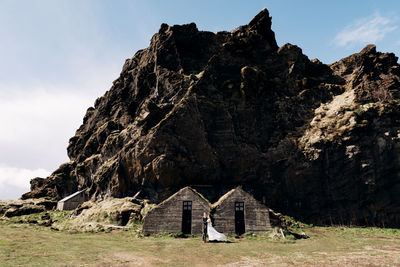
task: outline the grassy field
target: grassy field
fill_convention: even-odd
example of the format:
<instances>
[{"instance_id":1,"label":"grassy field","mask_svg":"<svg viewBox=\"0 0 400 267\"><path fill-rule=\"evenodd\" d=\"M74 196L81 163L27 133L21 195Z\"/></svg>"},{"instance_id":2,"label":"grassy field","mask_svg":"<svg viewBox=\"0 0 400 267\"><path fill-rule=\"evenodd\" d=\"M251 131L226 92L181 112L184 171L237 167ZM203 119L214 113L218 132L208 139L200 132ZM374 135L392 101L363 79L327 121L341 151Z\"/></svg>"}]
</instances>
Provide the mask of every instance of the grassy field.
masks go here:
<instances>
[{"instance_id":1,"label":"grassy field","mask_svg":"<svg viewBox=\"0 0 400 267\"><path fill-rule=\"evenodd\" d=\"M142 236L137 230L117 230L107 233L72 233L64 231L56 231L46 227L21 223L15 223L0 219L0 266L155 266L260 266L264 265L275 266L400 266L400 230L371 228L330 228L312 227L304 230L311 238L295 240L291 235L287 239L271 238L267 234L259 235L247 235L238 240L230 236L231 243L202 243L200 237L176 238L166 235L147 237Z\"/></svg>"}]
</instances>

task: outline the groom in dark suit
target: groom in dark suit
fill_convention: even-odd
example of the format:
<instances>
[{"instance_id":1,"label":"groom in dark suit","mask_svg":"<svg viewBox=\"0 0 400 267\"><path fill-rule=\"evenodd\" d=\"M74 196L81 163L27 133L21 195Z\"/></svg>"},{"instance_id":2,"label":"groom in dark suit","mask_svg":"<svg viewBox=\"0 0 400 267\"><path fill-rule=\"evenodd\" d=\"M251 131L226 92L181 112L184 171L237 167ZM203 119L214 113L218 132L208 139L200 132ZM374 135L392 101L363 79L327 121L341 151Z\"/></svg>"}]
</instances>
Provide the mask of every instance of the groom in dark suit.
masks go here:
<instances>
[{"instance_id":1,"label":"groom in dark suit","mask_svg":"<svg viewBox=\"0 0 400 267\"><path fill-rule=\"evenodd\" d=\"M205 244L207 240L206 241L207 233L207 213L205 212L203 213L202 222L202 240Z\"/></svg>"}]
</instances>

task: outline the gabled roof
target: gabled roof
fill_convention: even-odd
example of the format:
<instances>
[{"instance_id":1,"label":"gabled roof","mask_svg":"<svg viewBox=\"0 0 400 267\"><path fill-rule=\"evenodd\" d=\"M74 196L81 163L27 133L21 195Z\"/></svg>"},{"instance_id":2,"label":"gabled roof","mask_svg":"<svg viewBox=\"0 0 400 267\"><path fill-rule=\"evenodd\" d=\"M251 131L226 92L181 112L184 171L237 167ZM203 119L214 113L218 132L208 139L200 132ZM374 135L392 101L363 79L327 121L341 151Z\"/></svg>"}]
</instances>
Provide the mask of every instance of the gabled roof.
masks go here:
<instances>
[{"instance_id":1,"label":"gabled roof","mask_svg":"<svg viewBox=\"0 0 400 267\"><path fill-rule=\"evenodd\" d=\"M157 206L160 206L172 199L177 195L183 191L185 190L189 190L193 192L194 194L199 196L202 199L209 205L211 205L209 201L201 194L194 189L188 186L186 186L175 193L163 201L158 204Z\"/></svg>"},{"instance_id":2,"label":"gabled roof","mask_svg":"<svg viewBox=\"0 0 400 267\"><path fill-rule=\"evenodd\" d=\"M241 191L247 195L250 195L245 191L243 190L241 186L235 187L237 188L232 189L222 196L220 197L218 201L211 205L213 209L219 206L235 192L237 191ZM251 194L250 196L252 197Z\"/></svg>"},{"instance_id":3,"label":"gabled roof","mask_svg":"<svg viewBox=\"0 0 400 267\"><path fill-rule=\"evenodd\" d=\"M86 187L85 189L78 191L60 200L59 202L63 202L68 200L76 196L82 192L86 190Z\"/></svg>"}]
</instances>

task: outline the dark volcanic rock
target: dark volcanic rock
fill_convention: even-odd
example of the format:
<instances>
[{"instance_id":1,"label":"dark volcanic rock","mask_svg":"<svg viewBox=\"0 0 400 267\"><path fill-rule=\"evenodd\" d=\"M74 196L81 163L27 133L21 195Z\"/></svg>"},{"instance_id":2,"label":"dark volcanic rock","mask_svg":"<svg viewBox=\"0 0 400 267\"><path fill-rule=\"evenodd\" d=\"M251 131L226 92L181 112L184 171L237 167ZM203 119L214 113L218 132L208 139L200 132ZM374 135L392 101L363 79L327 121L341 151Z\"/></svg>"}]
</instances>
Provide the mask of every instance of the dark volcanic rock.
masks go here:
<instances>
[{"instance_id":1,"label":"dark volcanic rock","mask_svg":"<svg viewBox=\"0 0 400 267\"><path fill-rule=\"evenodd\" d=\"M27 200L16 200L4 201L0 201L0 216L11 217L25 215L29 215L29 214L42 212L46 210L50 210L54 208L58 202L44 199L29 199Z\"/></svg>"},{"instance_id":2,"label":"dark volcanic rock","mask_svg":"<svg viewBox=\"0 0 400 267\"><path fill-rule=\"evenodd\" d=\"M43 197L53 199L60 199L60 196L64 196L68 195L72 192L75 192L78 185L76 180L70 178L74 177L72 173L76 165L74 162L69 162L61 165L51 176L46 179L40 178L38 177L31 180L31 191L22 195L21 199L37 198L41 198Z\"/></svg>"},{"instance_id":3,"label":"dark volcanic rock","mask_svg":"<svg viewBox=\"0 0 400 267\"><path fill-rule=\"evenodd\" d=\"M24 198L46 196L59 199L84 187L92 199L132 196L139 191L156 203L185 185L212 185L211 198L218 198L221 193L237 185L241 185L273 209L306 221L323 224L346 224L400 226L400 175L399 83L400 69L395 55L378 53L374 46L368 46L361 52L328 66L316 60L310 61L296 45L287 44L279 48L275 40L268 11L264 9L249 24L228 32L215 33L199 31L194 23L170 26L163 24L158 33L153 36L149 47L136 53L132 59L126 60L119 78L113 82L113 86L88 109L81 126L70 140L68 151L71 162L63 165L45 180L33 179L31 191Z\"/></svg>"}]
</instances>

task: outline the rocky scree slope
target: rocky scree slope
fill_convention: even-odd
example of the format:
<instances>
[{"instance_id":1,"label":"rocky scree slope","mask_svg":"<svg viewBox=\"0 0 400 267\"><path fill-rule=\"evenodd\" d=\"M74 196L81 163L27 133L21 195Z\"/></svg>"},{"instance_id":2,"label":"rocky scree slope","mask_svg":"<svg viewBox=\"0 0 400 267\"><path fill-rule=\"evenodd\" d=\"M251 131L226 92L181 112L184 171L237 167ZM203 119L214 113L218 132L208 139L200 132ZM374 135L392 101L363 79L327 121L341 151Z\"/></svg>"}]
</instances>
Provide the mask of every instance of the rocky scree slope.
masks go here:
<instances>
[{"instance_id":1,"label":"rocky scree slope","mask_svg":"<svg viewBox=\"0 0 400 267\"><path fill-rule=\"evenodd\" d=\"M71 161L62 165L48 179L36 178L31 181L31 190L23 198L45 197L59 199L82 188L88 188L87 195L93 200L109 197L133 196L138 192L156 203L185 185L212 185L205 195L212 200L234 186L241 185L270 207L299 219L317 224L347 224L393 226L400 226L400 128L399 99L400 67L394 54L379 53L374 46L368 46L360 52L330 65L308 59L299 47L289 44L278 47L271 26L271 18L265 8L249 24L228 32L200 32L194 24L168 26L164 23L152 39L148 48L138 51L133 58L126 60L119 78L113 82L113 86L88 109L81 126L70 140L67 152Z\"/></svg>"}]
</instances>

